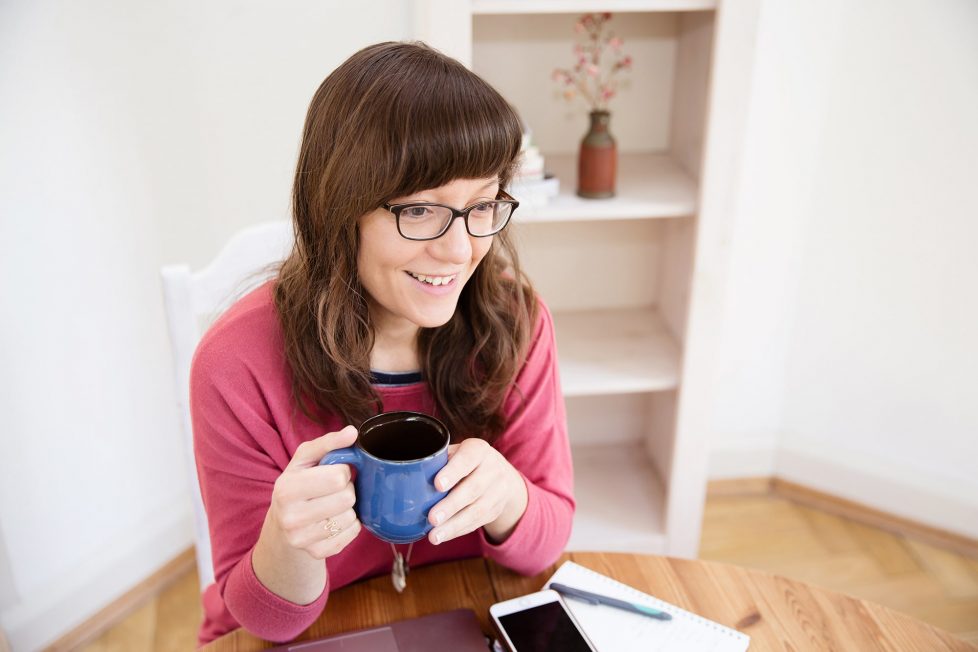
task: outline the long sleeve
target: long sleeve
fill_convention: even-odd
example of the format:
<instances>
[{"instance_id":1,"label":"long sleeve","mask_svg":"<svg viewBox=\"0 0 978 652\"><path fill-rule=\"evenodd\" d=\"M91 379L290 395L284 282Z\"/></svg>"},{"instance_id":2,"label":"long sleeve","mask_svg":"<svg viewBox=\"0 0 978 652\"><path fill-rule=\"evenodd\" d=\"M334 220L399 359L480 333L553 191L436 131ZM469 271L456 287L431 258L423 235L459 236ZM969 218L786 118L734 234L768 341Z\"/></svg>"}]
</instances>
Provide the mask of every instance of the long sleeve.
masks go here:
<instances>
[{"instance_id":1,"label":"long sleeve","mask_svg":"<svg viewBox=\"0 0 978 652\"><path fill-rule=\"evenodd\" d=\"M540 303L539 315L530 352L507 401L508 427L494 445L523 476L527 486L528 500L526 511L510 536L497 546L481 535L484 554L505 566L526 575L539 573L556 560L563 550L569 538L575 506L573 495L573 469L567 432L565 408L559 379L553 321L545 305Z\"/></svg>"},{"instance_id":2,"label":"long sleeve","mask_svg":"<svg viewBox=\"0 0 978 652\"><path fill-rule=\"evenodd\" d=\"M257 578L250 559L269 505L274 483L291 458L265 393L287 391L273 382L270 388L263 387L258 378L275 378L255 366L278 363L273 360L245 360L239 357L236 349L220 345L230 339L220 335L205 340L196 353L191 375L191 407L198 474L209 523L216 582L208 591L218 591L221 600L211 600L210 605L219 608L219 612L206 615L223 629L233 628L239 624L259 637L274 641L289 641L312 624L324 608L329 590L328 586L317 600L307 605L294 604L270 592ZM227 621L228 613L236 622ZM236 332L235 337L249 337ZM210 603L205 595L205 609Z\"/></svg>"}]
</instances>

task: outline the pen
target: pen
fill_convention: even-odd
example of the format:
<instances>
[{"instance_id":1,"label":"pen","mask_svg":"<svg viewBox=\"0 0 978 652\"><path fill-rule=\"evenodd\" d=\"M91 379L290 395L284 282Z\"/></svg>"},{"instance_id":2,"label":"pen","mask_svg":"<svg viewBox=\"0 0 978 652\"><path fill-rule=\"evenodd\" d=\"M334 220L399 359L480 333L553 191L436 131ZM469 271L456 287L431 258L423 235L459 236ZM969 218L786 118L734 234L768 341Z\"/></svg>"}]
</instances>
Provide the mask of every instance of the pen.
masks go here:
<instances>
[{"instance_id":1,"label":"pen","mask_svg":"<svg viewBox=\"0 0 978 652\"><path fill-rule=\"evenodd\" d=\"M636 613L661 620L672 620L672 615L653 608L598 594L593 593L558 583L551 583L550 588L564 596L578 599L588 603L596 605L601 604Z\"/></svg>"}]
</instances>

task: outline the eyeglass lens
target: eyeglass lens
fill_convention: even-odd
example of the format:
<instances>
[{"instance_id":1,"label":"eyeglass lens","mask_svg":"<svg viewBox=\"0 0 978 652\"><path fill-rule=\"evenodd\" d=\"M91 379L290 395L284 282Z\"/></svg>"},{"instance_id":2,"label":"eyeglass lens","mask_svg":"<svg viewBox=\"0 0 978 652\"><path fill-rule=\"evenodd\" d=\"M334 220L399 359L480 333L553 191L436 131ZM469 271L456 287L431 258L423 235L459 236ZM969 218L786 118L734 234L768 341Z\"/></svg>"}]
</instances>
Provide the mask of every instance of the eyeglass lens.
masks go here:
<instances>
[{"instance_id":1,"label":"eyeglass lens","mask_svg":"<svg viewBox=\"0 0 978 652\"><path fill-rule=\"evenodd\" d=\"M399 228L404 237L421 239L436 237L446 229L454 216L452 210L446 207L434 205L415 205L401 208L399 215ZM467 223L468 232L474 236L486 236L496 233L505 225L512 211L512 203L501 201L488 201L477 204L468 212Z\"/></svg>"}]
</instances>

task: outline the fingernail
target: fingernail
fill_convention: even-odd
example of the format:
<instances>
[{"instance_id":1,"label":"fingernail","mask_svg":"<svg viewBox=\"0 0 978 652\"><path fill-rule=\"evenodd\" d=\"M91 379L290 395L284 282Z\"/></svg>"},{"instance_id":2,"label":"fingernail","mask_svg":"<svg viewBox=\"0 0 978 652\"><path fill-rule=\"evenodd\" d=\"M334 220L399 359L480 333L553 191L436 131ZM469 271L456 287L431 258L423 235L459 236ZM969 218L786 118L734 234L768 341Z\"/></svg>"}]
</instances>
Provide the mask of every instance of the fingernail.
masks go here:
<instances>
[{"instance_id":1,"label":"fingernail","mask_svg":"<svg viewBox=\"0 0 978 652\"><path fill-rule=\"evenodd\" d=\"M440 491L444 491L448 489L449 483L447 479L442 477L438 479L436 483L437 487Z\"/></svg>"},{"instance_id":2,"label":"fingernail","mask_svg":"<svg viewBox=\"0 0 978 652\"><path fill-rule=\"evenodd\" d=\"M442 533L438 532L434 534L434 544L437 545L441 543L444 537Z\"/></svg>"},{"instance_id":3,"label":"fingernail","mask_svg":"<svg viewBox=\"0 0 978 652\"><path fill-rule=\"evenodd\" d=\"M436 511L433 515L433 520L435 525L439 525L443 522L444 518L444 513L441 511Z\"/></svg>"}]
</instances>

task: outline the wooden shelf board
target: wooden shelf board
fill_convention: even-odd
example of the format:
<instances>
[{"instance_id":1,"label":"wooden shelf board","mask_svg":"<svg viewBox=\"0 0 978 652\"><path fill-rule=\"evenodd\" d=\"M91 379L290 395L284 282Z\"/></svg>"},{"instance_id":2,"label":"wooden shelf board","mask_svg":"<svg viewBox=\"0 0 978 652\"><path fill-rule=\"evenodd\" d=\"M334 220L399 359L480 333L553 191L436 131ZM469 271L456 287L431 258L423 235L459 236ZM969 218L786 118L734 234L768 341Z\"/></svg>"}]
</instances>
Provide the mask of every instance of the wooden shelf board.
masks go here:
<instances>
[{"instance_id":1,"label":"wooden shelf board","mask_svg":"<svg viewBox=\"0 0 978 652\"><path fill-rule=\"evenodd\" d=\"M601 3L596 3L592 0L473 0L471 6L473 14L520 14L543 13L586 13L595 11L595 7L599 5L603 11L618 12L641 11L682 11L711 10L716 8L718 0L606 0Z\"/></svg>"},{"instance_id":2,"label":"wooden shelf board","mask_svg":"<svg viewBox=\"0 0 978 652\"><path fill-rule=\"evenodd\" d=\"M687 217L696 214L698 188L695 180L669 155L658 153L624 153L619 155L616 196L608 199L583 199L575 194L577 173L576 168L577 157L573 154L549 155L545 157L545 169L560 180L560 195L541 206L521 206L513 218L524 223L619 219L637 219Z\"/></svg>"},{"instance_id":3,"label":"wooden shelf board","mask_svg":"<svg viewBox=\"0 0 978 652\"><path fill-rule=\"evenodd\" d=\"M639 444L607 446L580 446L573 449L577 506L572 533L567 549L573 551L610 551L664 554L667 541L664 524L664 493L654 468Z\"/></svg>"},{"instance_id":4,"label":"wooden shelf board","mask_svg":"<svg viewBox=\"0 0 978 652\"><path fill-rule=\"evenodd\" d=\"M679 382L680 348L657 311L653 307L578 311L556 311L554 315L562 386L564 397L660 391L676 388Z\"/></svg>"}]
</instances>

